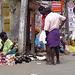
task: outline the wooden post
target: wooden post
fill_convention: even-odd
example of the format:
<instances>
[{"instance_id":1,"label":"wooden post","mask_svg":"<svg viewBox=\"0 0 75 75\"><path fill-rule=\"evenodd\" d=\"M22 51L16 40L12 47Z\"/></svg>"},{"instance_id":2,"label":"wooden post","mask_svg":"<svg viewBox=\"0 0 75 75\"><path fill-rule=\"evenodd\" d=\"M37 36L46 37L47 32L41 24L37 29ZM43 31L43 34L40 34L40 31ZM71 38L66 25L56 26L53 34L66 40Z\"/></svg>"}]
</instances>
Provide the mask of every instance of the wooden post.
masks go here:
<instances>
[{"instance_id":1,"label":"wooden post","mask_svg":"<svg viewBox=\"0 0 75 75\"><path fill-rule=\"evenodd\" d=\"M35 1L36 0L32 0L30 1L34 3Z\"/></svg>"},{"instance_id":2,"label":"wooden post","mask_svg":"<svg viewBox=\"0 0 75 75\"><path fill-rule=\"evenodd\" d=\"M34 54L35 52L35 20L34 9L32 12L32 24L30 25L32 25L31 38L32 43L31 46L31 53Z\"/></svg>"},{"instance_id":3,"label":"wooden post","mask_svg":"<svg viewBox=\"0 0 75 75\"><path fill-rule=\"evenodd\" d=\"M20 14L20 18L19 31L19 42L18 40L19 47L18 45L19 52L21 52L25 51L26 45L26 32L27 20L27 10L28 4L28 0L21 0L21 7Z\"/></svg>"},{"instance_id":4,"label":"wooden post","mask_svg":"<svg viewBox=\"0 0 75 75\"><path fill-rule=\"evenodd\" d=\"M28 6L27 19L27 29L26 38L27 36L26 41L26 52L27 54L30 53L30 46L31 48L30 43L30 11L29 4L29 0L28 1Z\"/></svg>"},{"instance_id":5,"label":"wooden post","mask_svg":"<svg viewBox=\"0 0 75 75\"><path fill-rule=\"evenodd\" d=\"M67 37L68 45L70 45L70 41L69 34L69 26L68 15L68 2L66 0L65 5L65 11L67 19L66 23L67 31Z\"/></svg>"},{"instance_id":6,"label":"wooden post","mask_svg":"<svg viewBox=\"0 0 75 75\"><path fill-rule=\"evenodd\" d=\"M34 1L36 0L31 0L31 2L29 4L29 8L33 9L32 10L31 13L32 11L31 17L32 15L31 19L32 17L32 23L31 24L32 28L31 35L31 43L32 41L31 48L31 53L34 54L35 54L35 14L34 13L36 8L37 10L40 6L40 4L38 4Z\"/></svg>"}]
</instances>

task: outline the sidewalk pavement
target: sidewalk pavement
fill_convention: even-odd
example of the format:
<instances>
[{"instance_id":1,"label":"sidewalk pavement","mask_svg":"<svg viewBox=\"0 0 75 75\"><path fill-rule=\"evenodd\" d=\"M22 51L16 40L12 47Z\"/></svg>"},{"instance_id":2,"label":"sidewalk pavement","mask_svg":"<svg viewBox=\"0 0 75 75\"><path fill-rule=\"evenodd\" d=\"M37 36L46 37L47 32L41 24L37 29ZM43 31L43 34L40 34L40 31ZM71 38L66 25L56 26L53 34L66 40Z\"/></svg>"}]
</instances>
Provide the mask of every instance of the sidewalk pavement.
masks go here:
<instances>
[{"instance_id":1,"label":"sidewalk pavement","mask_svg":"<svg viewBox=\"0 0 75 75\"><path fill-rule=\"evenodd\" d=\"M74 75L75 73L75 56L71 56L75 53L71 53L70 55L66 55L60 56L60 58L61 64L51 65L46 65L46 61L32 61L29 63L25 63L19 64L12 66L0 66L0 75Z\"/></svg>"}]
</instances>

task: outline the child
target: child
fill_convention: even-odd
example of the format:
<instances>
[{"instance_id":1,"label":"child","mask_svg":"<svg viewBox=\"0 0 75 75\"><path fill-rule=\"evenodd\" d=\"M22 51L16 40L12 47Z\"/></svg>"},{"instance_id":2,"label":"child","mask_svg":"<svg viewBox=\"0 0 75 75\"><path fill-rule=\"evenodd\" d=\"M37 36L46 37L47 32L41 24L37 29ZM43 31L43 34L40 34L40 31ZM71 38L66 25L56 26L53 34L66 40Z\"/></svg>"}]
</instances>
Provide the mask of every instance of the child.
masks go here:
<instances>
[{"instance_id":1,"label":"child","mask_svg":"<svg viewBox=\"0 0 75 75\"><path fill-rule=\"evenodd\" d=\"M17 51L18 53L18 38L17 38L15 39L14 40L14 44L13 42L12 50L11 50L6 54L16 54Z\"/></svg>"}]
</instances>

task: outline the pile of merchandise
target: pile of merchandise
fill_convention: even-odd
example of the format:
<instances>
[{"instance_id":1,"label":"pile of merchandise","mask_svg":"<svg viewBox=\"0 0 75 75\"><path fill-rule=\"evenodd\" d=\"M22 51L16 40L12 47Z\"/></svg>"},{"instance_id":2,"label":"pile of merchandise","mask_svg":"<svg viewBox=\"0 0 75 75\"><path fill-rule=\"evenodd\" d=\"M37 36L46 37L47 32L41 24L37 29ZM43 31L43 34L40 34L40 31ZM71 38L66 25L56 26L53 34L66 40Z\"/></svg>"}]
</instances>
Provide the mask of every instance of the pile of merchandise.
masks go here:
<instances>
[{"instance_id":1,"label":"pile of merchandise","mask_svg":"<svg viewBox=\"0 0 75 75\"><path fill-rule=\"evenodd\" d=\"M13 54L9 54L11 55L0 55L0 65L10 65L11 66L15 64L15 60L13 59L15 59L15 55Z\"/></svg>"},{"instance_id":2,"label":"pile of merchandise","mask_svg":"<svg viewBox=\"0 0 75 75\"><path fill-rule=\"evenodd\" d=\"M10 54L6 55L0 55L0 65L7 65L12 66L16 64L20 64L24 62L28 63L34 60L45 60L46 58L46 56L41 56L29 55L21 55L23 56L19 55L17 56L14 54Z\"/></svg>"},{"instance_id":3,"label":"pile of merchandise","mask_svg":"<svg viewBox=\"0 0 75 75\"><path fill-rule=\"evenodd\" d=\"M5 55L0 55L0 65L6 65L6 59L5 61L6 57Z\"/></svg>"},{"instance_id":4,"label":"pile of merchandise","mask_svg":"<svg viewBox=\"0 0 75 75\"><path fill-rule=\"evenodd\" d=\"M31 60L32 59L28 57L23 55L24 56L15 56L15 54L9 54L7 55L0 55L0 65L7 65L12 66L16 64L24 62L29 63Z\"/></svg>"},{"instance_id":5,"label":"pile of merchandise","mask_svg":"<svg viewBox=\"0 0 75 75\"><path fill-rule=\"evenodd\" d=\"M14 61L15 57L15 54L9 54L11 55L6 55L6 64L11 66L14 65L15 65L15 59Z\"/></svg>"}]
</instances>

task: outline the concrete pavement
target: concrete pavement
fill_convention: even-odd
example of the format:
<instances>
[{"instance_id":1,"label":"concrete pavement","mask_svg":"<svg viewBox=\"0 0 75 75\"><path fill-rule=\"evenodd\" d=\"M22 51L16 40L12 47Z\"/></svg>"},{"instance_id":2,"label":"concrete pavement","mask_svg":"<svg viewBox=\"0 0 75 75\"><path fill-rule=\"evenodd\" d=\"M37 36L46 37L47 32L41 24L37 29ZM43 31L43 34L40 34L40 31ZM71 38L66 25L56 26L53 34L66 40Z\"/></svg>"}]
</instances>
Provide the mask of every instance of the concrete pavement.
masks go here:
<instances>
[{"instance_id":1,"label":"concrete pavement","mask_svg":"<svg viewBox=\"0 0 75 75\"><path fill-rule=\"evenodd\" d=\"M56 64L55 66L53 65L46 65L46 61L32 61L29 63L25 63L19 64L12 66L0 66L0 75L74 75L75 73L75 56L72 56L73 53L72 53L69 55L60 56L60 58L61 64Z\"/></svg>"}]
</instances>

